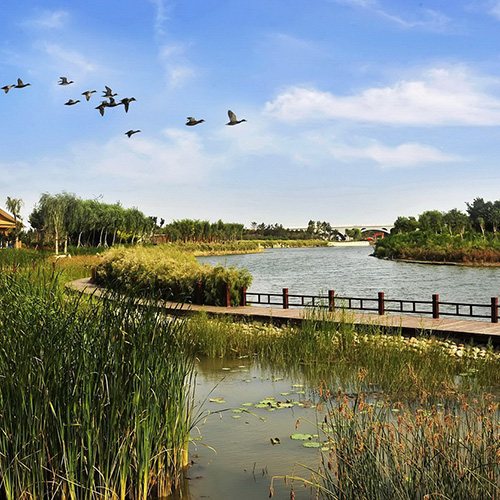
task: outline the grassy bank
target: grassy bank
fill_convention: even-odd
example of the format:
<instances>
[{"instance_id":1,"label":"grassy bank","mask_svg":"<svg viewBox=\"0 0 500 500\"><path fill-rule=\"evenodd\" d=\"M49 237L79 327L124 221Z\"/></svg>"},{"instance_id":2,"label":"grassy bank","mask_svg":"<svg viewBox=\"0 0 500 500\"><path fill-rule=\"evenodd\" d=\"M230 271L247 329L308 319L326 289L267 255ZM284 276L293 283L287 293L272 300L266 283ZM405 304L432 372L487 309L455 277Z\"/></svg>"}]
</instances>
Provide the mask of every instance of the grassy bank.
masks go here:
<instances>
[{"instance_id":1,"label":"grassy bank","mask_svg":"<svg viewBox=\"0 0 500 500\"><path fill-rule=\"evenodd\" d=\"M483 236L476 234L469 234L464 237L444 234L438 234L422 231L391 235L379 240L375 244L374 253L375 257L394 259L434 262L449 262L470 265L500 265L500 239L492 235Z\"/></svg>"},{"instance_id":2,"label":"grassy bank","mask_svg":"<svg viewBox=\"0 0 500 500\"><path fill-rule=\"evenodd\" d=\"M337 326L323 320L324 314L315 314L300 327L266 325L257 323L236 322L227 318L210 318L201 313L189 319L187 326L190 341L200 355L215 357L255 356L259 362L284 374L295 375L299 372L312 381L323 379L335 387L339 385L351 392L378 392L411 399L418 398L425 393L441 397L462 393L472 394L500 388L500 354L491 348L467 346L440 340L431 337L407 338L397 335L385 335L375 326L353 326L347 314L344 322Z\"/></svg>"},{"instance_id":3,"label":"grassy bank","mask_svg":"<svg viewBox=\"0 0 500 500\"><path fill-rule=\"evenodd\" d=\"M184 323L170 321L153 308L139 307L132 301L96 300L82 295L67 295L62 292L55 273L48 275L41 271L23 272L0 274L0 457L0 497L10 500L45 498L78 500L97 499L142 499L167 495L179 482L182 466L186 464L189 433L191 427L194 359L186 343L181 343Z\"/></svg>"}]
</instances>

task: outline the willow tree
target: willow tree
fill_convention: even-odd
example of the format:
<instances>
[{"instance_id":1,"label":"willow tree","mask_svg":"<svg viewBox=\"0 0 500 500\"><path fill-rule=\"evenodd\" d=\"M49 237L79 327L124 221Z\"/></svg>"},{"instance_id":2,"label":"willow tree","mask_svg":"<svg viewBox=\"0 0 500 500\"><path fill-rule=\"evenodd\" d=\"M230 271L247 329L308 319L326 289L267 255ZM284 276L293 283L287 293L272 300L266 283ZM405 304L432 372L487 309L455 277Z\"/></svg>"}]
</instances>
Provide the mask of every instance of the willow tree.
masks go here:
<instances>
[{"instance_id":1,"label":"willow tree","mask_svg":"<svg viewBox=\"0 0 500 500\"><path fill-rule=\"evenodd\" d=\"M7 195L6 203L6 207L14 218L15 224L14 233L15 231L15 247L17 250L19 243L19 233L21 222L20 211L24 205L23 199L17 198L12 198Z\"/></svg>"}]
</instances>

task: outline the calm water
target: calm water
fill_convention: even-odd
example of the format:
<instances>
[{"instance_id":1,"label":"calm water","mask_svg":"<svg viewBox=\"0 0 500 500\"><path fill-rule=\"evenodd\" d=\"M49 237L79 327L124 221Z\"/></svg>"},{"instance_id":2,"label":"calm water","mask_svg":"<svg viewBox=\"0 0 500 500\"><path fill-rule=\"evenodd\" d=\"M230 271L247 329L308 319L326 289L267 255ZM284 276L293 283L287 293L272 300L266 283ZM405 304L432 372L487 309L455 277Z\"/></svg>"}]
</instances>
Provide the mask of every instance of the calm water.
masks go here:
<instances>
[{"instance_id":1,"label":"calm water","mask_svg":"<svg viewBox=\"0 0 500 500\"><path fill-rule=\"evenodd\" d=\"M290 293L316 294L331 289L338 295L365 297L376 297L379 291L385 292L387 298L425 300L430 300L432 295L438 293L441 301L452 301L482 303L489 303L489 298L500 295L500 268L479 268L414 264L382 260L369 256L374 250L370 247L324 247L320 248L275 249L258 254L254 254L208 257L198 258L202 262L247 268L253 276L253 283L249 291L280 293L283 288L289 288Z\"/></svg>"},{"instance_id":2,"label":"calm water","mask_svg":"<svg viewBox=\"0 0 500 500\"><path fill-rule=\"evenodd\" d=\"M198 378L196 390L196 399L199 405L213 413L201 421L191 435L194 439L190 446L190 456L194 463L188 472L187 490L182 497L191 500L206 498L214 500L234 499L245 500L268 499L272 476L293 475L310 478L310 473L298 464L303 464L317 469L321 455L317 449L305 448L302 441L293 440L289 437L295 432L316 434L316 409L309 407L315 398L315 388L308 387L300 377L283 379L279 375L254 365L248 359L227 361L219 360L202 360L198 366ZM292 400L305 405L273 410L242 405L246 403L257 403L266 398L274 398L278 401ZM290 499L290 489L281 479L274 482L274 498L280 500ZM297 500L311 499L311 491L297 484L295 490ZM222 398L224 403L209 402L210 398ZM272 445L271 438L280 440L280 444ZM248 409L243 413L232 413L241 408ZM297 432L296 425L298 418L301 422Z\"/></svg>"}]
</instances>

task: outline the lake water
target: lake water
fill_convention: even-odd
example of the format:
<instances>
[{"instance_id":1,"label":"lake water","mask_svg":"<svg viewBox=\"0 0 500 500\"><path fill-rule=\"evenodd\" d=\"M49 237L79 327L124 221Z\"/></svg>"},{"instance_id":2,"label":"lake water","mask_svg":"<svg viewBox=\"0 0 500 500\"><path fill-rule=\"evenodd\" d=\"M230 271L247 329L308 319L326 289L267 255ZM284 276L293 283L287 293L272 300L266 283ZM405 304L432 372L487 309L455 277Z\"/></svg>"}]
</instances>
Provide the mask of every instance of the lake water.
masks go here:
<instances>
[{"instance_id":1,"label":"lake water","mask_svg":"<svg viewBox=\"0 0 500 500\"><path fill-rule=\"evenodd\" d=\"M213 264L220 263L227 266L245 267L253 276L253 283L249 290L253 292L281 293L282 288L288 288L290 293L305 294L325 293L330 289L335 290L337 295L376 298L379 291L385 292L387 298L402 299L431 300L432 294L440 294L440 301L451 301L481 303L489 303L490 297L500 296L500 268L416 264L383 260L372 257L373 247L322 247L314 248L272 249L258 254L200 257L198 261Z\"/></svg>"}]
</instances>

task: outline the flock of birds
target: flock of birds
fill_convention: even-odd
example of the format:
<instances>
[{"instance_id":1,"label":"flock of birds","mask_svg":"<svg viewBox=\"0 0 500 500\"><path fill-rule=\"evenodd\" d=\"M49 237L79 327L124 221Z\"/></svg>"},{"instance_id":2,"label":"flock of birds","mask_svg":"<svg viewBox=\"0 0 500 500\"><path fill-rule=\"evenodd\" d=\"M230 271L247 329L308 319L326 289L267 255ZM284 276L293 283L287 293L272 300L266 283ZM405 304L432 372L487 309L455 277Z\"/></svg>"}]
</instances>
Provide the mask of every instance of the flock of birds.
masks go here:
<instances>
[{"instance_id":1,"label":"flock of birds","mask_svg":"<svg viewBox=\"0 0 500 500\"><path fill-rule=\"evenodd\" d=\"M137 100L133 97L124 97L118 102L114 99L118 94L113 92L111 88L105 85L105 89L102 93L101 98L105 98L96 108L103 117L106 108L111 108L123 105L126 113L128 113L130 103ZM29 83L24 83L19 77L17 80L17 84L7 85L0 88L7 94L12 88L19 89L32 85ZM228 112L229 122L225 124L231 126L247 121L244 119L238 120L235 114L230 109ZM197 120L195 117L187 117L186 126L194 126L206 121L203 119ZM70 80L67 77L61 76L58 85L67 86L74 83L74 81ZM88 90L81 93L81 95L85 97L86 101L90 101L92 94L98 92L95 90ZM80 99L75 100L69 99L64 105L71 106L81 102ZM134 134L141 132L141 130L134 130L132 129L124 133L130 138Z\"/></svg>"}]
</instances>

